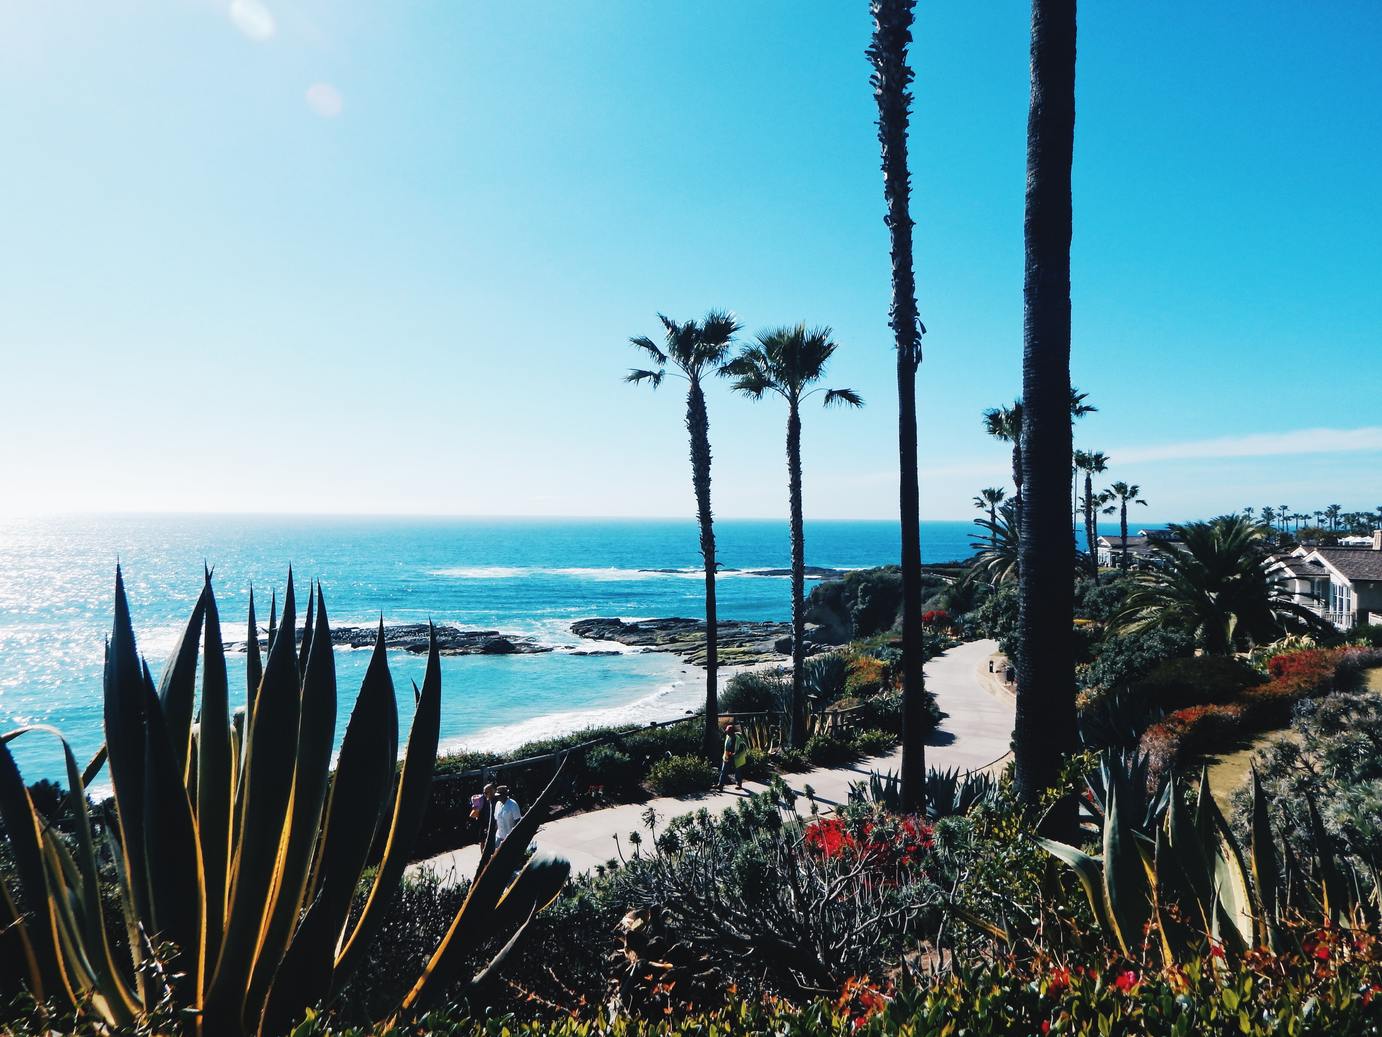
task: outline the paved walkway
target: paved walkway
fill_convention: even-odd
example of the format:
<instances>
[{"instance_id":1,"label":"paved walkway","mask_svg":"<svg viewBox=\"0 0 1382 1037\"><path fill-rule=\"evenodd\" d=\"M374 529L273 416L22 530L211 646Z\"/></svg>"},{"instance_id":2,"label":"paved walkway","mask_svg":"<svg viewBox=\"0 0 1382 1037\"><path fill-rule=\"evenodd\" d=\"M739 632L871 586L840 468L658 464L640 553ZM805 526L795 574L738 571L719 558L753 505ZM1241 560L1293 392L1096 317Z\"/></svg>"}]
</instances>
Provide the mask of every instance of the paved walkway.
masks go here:
<instances>
[{"instance_id":1,"label":"paved walkway","mask_svg":"<svg viewBox=\"0 0 1382 1037\"><path fill-rule=\"evenodd\" d=\"M926 686L933 692L941 709L950 714L929 739L926 756L927 768L983 769L1003 758L1009 751L1014 719L1014 700L988 672L988 663L997 646L991 639L961 644L926 664ZM537 846L569 858L576 872L584 872L616 856L615 834L626 843L628 832L643 831L642 816L650 806L664 820L705 807L716 814L726 809L743 794L729 790L688 799L658 798L640 804L626 804L557 819L541 827L535 840ZM900 769L901 748L887 756L870 758L845 767L783 776L798 794L809 784L817 801L827 808L845 802L851 782L867 779L869 773ZM471 876L478 861L478 846L470 845L415 864L412 869L432 867L441 875ZM763 791L766 786L747 781L749 791Z\"/></svg>"}]
</instances>

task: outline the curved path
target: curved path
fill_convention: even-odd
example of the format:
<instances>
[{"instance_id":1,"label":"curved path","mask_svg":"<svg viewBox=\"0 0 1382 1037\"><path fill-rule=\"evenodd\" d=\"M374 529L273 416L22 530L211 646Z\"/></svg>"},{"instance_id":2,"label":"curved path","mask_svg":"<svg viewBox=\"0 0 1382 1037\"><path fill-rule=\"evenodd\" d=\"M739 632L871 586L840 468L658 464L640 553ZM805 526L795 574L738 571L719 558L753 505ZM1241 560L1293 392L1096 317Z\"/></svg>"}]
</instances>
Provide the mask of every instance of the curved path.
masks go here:
<instances>
[{"instance_id":1,"label":"curved path","mask_svg":"<svg viewBox=\"0 0 1382 1037\"><path fill-rule=\"evenodd\" d=\"M962 644L926 663L926 686L933 692L941 709L949 715L928 740L926 759L928 768L972 770L987 768L1007 756L1013 726L1014 700L988 672L988 661L996 650L995 641L984 640ZM743 794L729 791L687 799L659 798L642 803L621 805L556 819L540 827L535 843L542 848L569 858L576 872L584 872L616 856L615 835L627 843L628 832L643 830L642 816L651 807L663 820L704 808L719 814ZM792 789L800 794L810 784L819 803L830 808L846 800L850 783L867 779L868 773L900 769L901 748L887 756L871 758L844 767L784 776ZM432 868L442 875L470 876L478 861L478 846L472 845L419 862L410 869ZM746 782L749 791L761 791L766 787L756 782Z\"/></svg>"}]
</instances>

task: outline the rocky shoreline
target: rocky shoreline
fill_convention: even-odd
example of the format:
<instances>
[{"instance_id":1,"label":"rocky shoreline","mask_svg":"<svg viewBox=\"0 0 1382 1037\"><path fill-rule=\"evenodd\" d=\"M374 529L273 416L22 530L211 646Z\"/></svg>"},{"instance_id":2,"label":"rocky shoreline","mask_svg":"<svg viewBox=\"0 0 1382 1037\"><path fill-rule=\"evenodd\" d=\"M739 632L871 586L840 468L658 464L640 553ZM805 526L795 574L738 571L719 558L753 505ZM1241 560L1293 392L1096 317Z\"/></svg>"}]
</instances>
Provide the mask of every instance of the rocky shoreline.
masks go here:
<instances>
[{"instance_id":1,"label":"rocky shoreline","mask_svg":"<svg viewBox=\"0 0 1382 1037\"><path fill-rule=\"evenodd\" d=\"M554 647L521 636L502 633L496 630L468 630L448 625L437 625L436 630L439 654L456 656L469 655L502 655L550 653ZM425 623L384 625L384 639L386 648L399 649L416 654L426 654L429 646L429 626ZM380 630L376 627L358 627L347 626L331 629L332 644L338 647L372 648ZM247 641L226 643L226 651L244 653L247 647ZM267 637L260 637L260 650L268 650Z\"/></svg>"},{"instance_id":2,"label":"rocky shoreline","mask_svg":"<svg viewBox=\"0 0 1382 1037\"><path fill-rule=\"evenodd\" d=\"M615 642L626 646L678 655L693 665L705 666L706 660L706 636L704 620L676 617L628 622L612 617L597 617L576 621L571 626L572 632L585 639ZM725 620L719 622L717 636L718 660L721 665L737 665L784 660L791 652L791 624L782 622Z\"/></svg>"}]
</instances>

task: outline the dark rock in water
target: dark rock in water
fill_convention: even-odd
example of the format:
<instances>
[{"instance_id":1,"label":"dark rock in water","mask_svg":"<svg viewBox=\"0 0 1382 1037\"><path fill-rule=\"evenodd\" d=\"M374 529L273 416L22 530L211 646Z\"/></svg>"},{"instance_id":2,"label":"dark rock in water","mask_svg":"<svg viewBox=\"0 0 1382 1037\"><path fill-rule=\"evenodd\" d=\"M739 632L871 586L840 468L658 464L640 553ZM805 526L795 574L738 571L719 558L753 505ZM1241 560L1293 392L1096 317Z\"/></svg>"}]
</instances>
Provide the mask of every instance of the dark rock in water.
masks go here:
<instances>
[{"instance_id":1,"label":"dark rock in water","mask_svg":"<svg viewBox=\"0 0 1382 1037\"><path fill-rule=\"evenodd\" d=\"M706 648L705 623L701 620L678 617L627 622L617 618L600 617L577 621L570 626L574 634L591 640L612 641L629 646L676 654L696 665L704 665ZM786 623L725 620L719 623L717 641L719 661L723 666L780 659L783 653L778 646L785 637L790 650L791 626Z\"/></svg>"},{"instance_id":2,"label":"dark rock in water","mask_svg":"<svg viewBox=\"0 0 1382 1037\"><path fill-rule=\"evenodd\" d=\"M831 579L838 578L844 575L845 571L825 567L813 566L804 566L805 579ZM742 575L768 577L786 577L791 576L791 569L764 569L760 570L744 570Z\"/></svg>"},{"instance_id":3,"label":"dark rock in water","mask_svg":"<svg viewBox=\"0 0 1382 1037\"><path fill-rule=\"evenodd\" d=\"M504 634L494 630L468 630L448 625L437 625L436 630L439 655L486 655L539 654L553 651L552 647L526 638ZM424 623L384 626L384 646L424 655L429 649L429 625ZM357 648L371 648L376 642L378 627L340 627L331 629L332 645ZM234 652L245 652L247 645L245 641L226 643L226 650ZM268 650L267 637L260 637L260 648ZM296 639L301 642L300 630Z\"/></svg>"}]
</instances>

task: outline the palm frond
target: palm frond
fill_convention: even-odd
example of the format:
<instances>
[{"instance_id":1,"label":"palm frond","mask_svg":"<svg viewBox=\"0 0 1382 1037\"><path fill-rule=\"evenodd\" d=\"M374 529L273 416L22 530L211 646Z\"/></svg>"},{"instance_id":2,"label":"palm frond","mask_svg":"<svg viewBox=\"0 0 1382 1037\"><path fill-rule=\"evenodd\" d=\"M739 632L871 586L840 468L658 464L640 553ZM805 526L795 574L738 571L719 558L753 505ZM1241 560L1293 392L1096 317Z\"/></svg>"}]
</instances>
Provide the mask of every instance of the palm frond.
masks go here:
<instances>
[{"instance_id":1,"label":"palm frond","mask_svg":"<svg viewBox=\"0 0 1382 1037\"><path fill-rule=\"evenodd\" d=\"M865 404L863 398L854 390L846 388L831 389L826 392L823 403L826 407L836 404L846 405L854 407L861 407Z\"/></svg>"},{"instance_id":2,"label":"palm frond","mask_svg":"<svg viewBox=\"0 0 1382 1037\"><path fill-rule=\"evenodd\" d=\"M659 364L667 363L667 355L647 336L630 337L630 344L646 352Z\"/></svg>"},{"instance_id":3,"label":"palm frond","mask_svg":"<svg viewBox=\"0 0 1382 1037\"><path fill-rule=\"evenodd\" d=\"M661 370L656 371L641 369L631 369L630 373L623 379L627 383L639 384L647 381L655 389L659 387L665 376L665 372Z\"/></svg>"}]
</instances>

